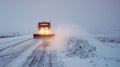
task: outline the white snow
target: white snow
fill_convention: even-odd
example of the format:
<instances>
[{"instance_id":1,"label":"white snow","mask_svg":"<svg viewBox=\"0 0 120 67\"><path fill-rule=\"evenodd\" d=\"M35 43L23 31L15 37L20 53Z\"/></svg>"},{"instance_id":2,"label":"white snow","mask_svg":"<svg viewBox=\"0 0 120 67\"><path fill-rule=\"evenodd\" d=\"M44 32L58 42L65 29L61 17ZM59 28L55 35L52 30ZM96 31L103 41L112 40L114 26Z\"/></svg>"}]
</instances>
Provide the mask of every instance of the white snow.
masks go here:
<instances>
[{"instance_id":1,"label":"white snow","mask_svg":"<svg viewBox=\"0 0 120 67\"><path fill-rule=\"evenodd\" d=\"M15 59L11 62L10 62L8 66L11 67L23 67L20 65L23 65L27 59L32 53L35 49L37 47L38 47L41 42L42 41L39 41L34 44L36 45L32 45L28 50L24 52L19 56L17 56L19 57ZM30 43L29 42L29 44L30 44ZM14 64L13 65L13 63L14 63Z\"/></svg>"},{"instance_id":2,"label":"white snow","mask_svg":"<svg viewBox=\"0 0 120 67\"><path fill-rule=\"evenodd\" d=\"M120 49L120 43L104 43L95 39L92 37L91 37L87 36L89 37L84 37L83 41L84 39L88 41L89 44L96 47L96 56L92 58L87 58L83 59L82 57L82 60L79 56L67 57L63 54L59 53L59 56L62 56L62 59L67 66L68 67L75 67L73 66L78 67L120 67L120 51L119 53ZM115 47L110 47L113 45ZM76 48L78 48L77 46Z\"/></svg>"},{"instance_id":3,"label":"white snow","mask_svg":"<svg viewBox=\"0 0 120 67\"><path fill-rule=\"evenodd\" d=\"M67 47L69 46L64 46L66 47L62 50L58 50L61 48L58 49L57 47L58 47L62 44L62 46L67 44L68 38L66 39L62 39L61 37L60 41L58 40L60 39L55 40L56 42L56 43L54 43L50 44L52 47L51 50L52 49L56 50L56 58L58 59L51 58L53 59L52 63L53 62L57 65L61 65L60 67L64 66L65 67L120 67L120 43L114 43L106 42L102 42L98 40L91 36L83 36L82 38L78 37L79 38L83 40L87 40L86 41L89 45L84 46L84 43L83 46L87 48L83 49L85 48L82 49L86 50L92 47L89 46L92 46L96 47L95 53L92 53L96 55L94 57L80 58L80 54L75 56L74 55L70 57L65 54L69 53L67 51ZM3 55L12 54L13 54L20 51L21 50L26 47L26 50L24 51L19 55L15 58L10 61L6 66L7 67L22 67L22 66L26 61L28 58L36 48L42 41L40 40L36 42L35 41L34 43L35 39L32 39L32 35L26 35L28 36L14 37L10 38L6 38L0 39L0 50L5 48L7 47L8 48L0 52L0 56L4 56L2 57L8 58ZM5 59L1 57L0 57L0 67L2 67L2 63L5 63L1 59ZM20 45L14 46L11 45L13 45L17 43L22 41L25 41L25 42L18 44ZM74 45L74 43L70 44L69 44L71 48L73 47L71 45ZM54 45L57 44L58 41L58 43L59 45L56 46ZM26 40L29 39L31 40L26 41L24 40ZM77 47L73 48L75 49L79 48ZM13 46L12 47L9 47L8 46ZM59 43L60 42L62 42L64 43L60 43ZM49 41L51 41L50 39ZM54 46L56 47L54 47L52 46ZM49 51L48 49L47 51ZM49 58L48 56L47 58ZM47 63L46 61L45 63ZM63 40L65 41L62 41ZM31 47L28 47L29 46Z\"/></svg>"}]
</instances>

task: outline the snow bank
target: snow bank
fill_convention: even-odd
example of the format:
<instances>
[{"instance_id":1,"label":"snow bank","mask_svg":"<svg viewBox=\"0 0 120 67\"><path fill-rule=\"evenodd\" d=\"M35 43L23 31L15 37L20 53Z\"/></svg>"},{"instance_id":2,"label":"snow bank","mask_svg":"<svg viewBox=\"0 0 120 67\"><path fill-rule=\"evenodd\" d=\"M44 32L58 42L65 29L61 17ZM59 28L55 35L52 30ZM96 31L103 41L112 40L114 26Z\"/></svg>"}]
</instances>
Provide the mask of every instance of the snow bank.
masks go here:
<instances>
[{"instance_id":1,"label":"snow bank","mask_svg":"<svg viewBox=\"0 0 120 67\"><path fill-rule=\"evenodd\" d=\"M69 39L67 45L68 45L67 52L66 56L70 56L68 57L75 56L79 56L81 58L90 58L95 56L96 54L95 55L96 51L96 47L91 45L87 40L80 39L78 38L73 37Z\"/></svg>"}]
</instances>

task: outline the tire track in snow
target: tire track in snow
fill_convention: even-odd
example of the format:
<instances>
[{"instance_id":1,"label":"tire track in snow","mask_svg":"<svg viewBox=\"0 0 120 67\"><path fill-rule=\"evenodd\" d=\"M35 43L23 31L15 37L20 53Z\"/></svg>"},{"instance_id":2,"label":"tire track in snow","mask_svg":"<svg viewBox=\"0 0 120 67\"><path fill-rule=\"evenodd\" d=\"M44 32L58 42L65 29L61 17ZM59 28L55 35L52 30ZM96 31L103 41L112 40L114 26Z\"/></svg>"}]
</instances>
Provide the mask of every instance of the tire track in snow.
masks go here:
<instances>
[{"instance_id":1,"label":"tire track in snow","mask_svg":"<svg viewBox=\"0 0 120 67\"><path fill-rule=\"evenodd\" d=\"M40 45L38 44L42 42L39 40L37 40L30 48L25 51L20 55L16 58L11 61L6 67L23 67L23 65L26 61L27 59L32 53L32 52ZM16 64L13 64L14 63Z\"/></svg>"},{"instance_id":2,"label":"tire track in snow","mask_svg":"<svg viewBox=\"0 0 120 67\"><path fill-rule=\"evenodd\" d=\"M28 43L22 45L19 47L20 49L14 51L16 52L11 53L11 52L7 54L3 55L1 55L0 60L0 67L4 67L11 61L16 58L25 51L29 48L32 46L30 45L32 45L37 41L35 40L30 41L32 42L27 42L30 44L26 44ZM15 46L14 48L16 48Z\"/></svg>"},{"instance_id":3,"label":"tire track in snow","mask_svg":"<svg viewBox=\"0 0 120 67\"><path fill-rule=\"evenodd\" d=\"M11 45L4 48L0 49L0 52L8 48L13 47L14 47L23 43L32 39L28 39L23 41L22 41Z\"/></svg>"},{"instance_id":4,"label":"tire track in snow","mask_svg":"<svg viewBox=\"0 0 120 67\"><path fill-rule=\"evenodd\" d=\"M4 49L0 52L0 59L7 56L11 55L15 53L19 50L23 48L20 48L26 46L24 44L31 42L33 40L29 40L27 41L22 41L21 43L13 44L15 45L8 48ZM17 49L16 50L16 48L17 48Z\"/></svg>"},{"instance_id":5,"label":"tire track in snow","mask_svg":"<svg viewBox=\"0 0 120 67\"><path fill-rule=\"evenodd\" d=\"M19 39L14 39L3 42L0 43L0 45L3 44L4 44L16 41L21 40L23 38Z\"/></svg>"},{"instance_id":6,"label":"tire track in snow","mask_svg":"<svg viewBox=\"0 0 120 67\"><path fill-rule=\"evenodd\" d=\"M40 41L40 39L31 39L33 40L29 40L22 43L19 43L19 46L18 44L14 46L10 46L2 51L0 52L3 52L3 53L0 53L0 67L65 67L63 63L63 62L58 60L58 55L57 57L56 51L50 51L45 49L50 46L47 45L49 44L43 43L39 44L34 48L31 47L34 47L35 43L38 41ZM25 54L27 51L30 52L29 55ZM25 55L27 56L21 56L22 54ZM28 50L31 48L33 49L32 50ZM4 53L5 52L7 53L4 54ZM23 60L18 60L21 59ZM10 52L7 52L8 51ZM23 61L25 62L22 62Z\"/></svg>"},{"instance_id":7,"label":"tire track in snow","mask_svg":"<svg viewBox=\"0 0 120 67\"><path fill-rule=\"evenodd\" d=\"M58 60L58 58L56 54L56 51L49 51L45 49L48 47L48 43L47 45L43 43L42 44L38 44L40 45L35 49L31 55L32 56L28 56L30 57L26 60L26 64L25 62L24 65L21 67L64 67L64 66L63 62ZM41 48L42 48L42 49L41 50Z\"/></svg>"},{"instance_id":8,"label":"tire track in snow","mask_svg":"<svg viewBox=\"0 0 120 67\"><path fill-rule=\"evenodd\" d=\"M38 62L43 59L44 56L43 56L44 55L44 50L43 51L40 49L41 48L41 44L39 44L39 46L33 51L33 53L31 54L31 56L29 56L29 58L27 60L26 63L24 63L23 67L38 67L39 64ZM41 67L40 65L39 67ZM45 49L45 48L44 48Z\"/></svg>"}]
</instances>

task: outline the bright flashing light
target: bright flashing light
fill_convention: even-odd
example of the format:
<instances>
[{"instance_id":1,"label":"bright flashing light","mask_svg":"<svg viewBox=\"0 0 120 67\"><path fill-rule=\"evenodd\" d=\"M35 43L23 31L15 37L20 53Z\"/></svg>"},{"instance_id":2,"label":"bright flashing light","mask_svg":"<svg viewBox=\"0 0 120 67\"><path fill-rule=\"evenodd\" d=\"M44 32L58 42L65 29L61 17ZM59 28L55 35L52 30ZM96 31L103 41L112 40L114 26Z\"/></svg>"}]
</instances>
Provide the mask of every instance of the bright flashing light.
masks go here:
<instances>
[{"instance_id":1,"label":"bright flashing light","mask_svg":"<svg viewBox=\"0 0 120 67\"><path fill-rule=\"evenodd\" d=\"M50 34L50 30L46 29L41 29L37 32L40 34L45 35Z\"/></svg>"}]
</instances>

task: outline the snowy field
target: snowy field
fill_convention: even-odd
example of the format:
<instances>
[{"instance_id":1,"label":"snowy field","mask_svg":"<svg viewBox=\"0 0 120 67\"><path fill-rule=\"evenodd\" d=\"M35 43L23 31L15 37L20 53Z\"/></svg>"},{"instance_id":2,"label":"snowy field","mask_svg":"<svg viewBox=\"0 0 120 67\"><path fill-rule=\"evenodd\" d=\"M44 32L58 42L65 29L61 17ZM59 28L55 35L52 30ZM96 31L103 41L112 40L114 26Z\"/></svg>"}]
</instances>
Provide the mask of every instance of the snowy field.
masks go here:
<instances>
[{"instance_id":1,"label":"snowy field","mask_svg":"<svg viewBox=\"0 0 120 67\"><path fill-rule=\"evenodd\" d=\"M99 36L98 38L97 36L93 37L87 37L83 39L84 38L74 37L69 37L69 38L65 40L64 39L65 43L58 43L60 42L54 43L54 39L34 39L33 40L32 35L26 35L28 36L23 36L7 38L0 38L0 67L120 67L120 42L118 42L120 38L112 37L109 36L105 37ZM66 46L63 48L59 48L57 47L61 47L62 44ZM113 40L115 41L112 41Z\"/></svg>"}]
</instances>

